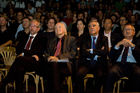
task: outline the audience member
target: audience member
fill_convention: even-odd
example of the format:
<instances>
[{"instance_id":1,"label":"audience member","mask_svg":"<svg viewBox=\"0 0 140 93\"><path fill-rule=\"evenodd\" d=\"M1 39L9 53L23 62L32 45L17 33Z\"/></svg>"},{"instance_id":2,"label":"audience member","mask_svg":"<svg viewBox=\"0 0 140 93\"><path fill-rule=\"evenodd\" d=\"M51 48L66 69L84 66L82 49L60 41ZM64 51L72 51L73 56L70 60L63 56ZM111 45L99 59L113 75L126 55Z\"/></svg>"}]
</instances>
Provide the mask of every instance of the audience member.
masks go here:
<instances>
[{"instance_id":1,"label":"audience member","mask_svg":"<svg viewBox=\"0 0 140 93\"><path fill-rule=\"evenodd\" d=\"M99 35L100 28L99 23L99 22L93 20L91 21L90 21L88 25L89 33L90 34L88 34L81 39L80 51L79 68L77 75L77 89L78 89L77 93L83 93L84 91L82 85L83 87L83 77L88 73L92 73L96 77L95 84L95 91L98 93L102 84L103 80L103 74L104 72L108 50L108 42L107 37L103 36L104 35Z\"/></svg>"},{"instance_id":2,"label":"audience member","mask_svg":"<svg viewBox=\"0 0 140 93\"><path fill-rule=\"evenodd\" d=\"M10 27L8 27L8 21L7 16L0 16L0 48L12 45L13 37L12 32Z\"/></svg>"},{"instance_id":3,"label":"audience member","mask_svg":"<svg viewBox=\"0 0 140 93\"><path fill-rule=\"evenodd\" d=\"M72 68L71 67L72 63L71 65L71 60L75 57L76 51L76 45L75 38L71 36L69 36L67 35L67 31L65 25L63 23L59 22L58 22L55 27L55 35L56 35L53 39L49 39L46 45L46 49L45 52L44 57L46 60L46 64L43 66L47 66L45 71L47 71L45 77L47 78L48 84L46 85L49 85L47 90L50 92L48 93L62 93L63 83L65 76L70 75L71 75ZM62 60L66 61L63 63L57 63L60 61L64 61Z\"/></svg>"},{"instance_id":4,"label":"audience member","mask_svg":"<svg viewBox=\"0 0 140 93\"><path fill-rule=\"evenodd\" d=\"M1 83L0 90L1 93L5 93L5 89L6 83L7 85L10 81L11 82L15 81L16 85L16 93L23 93L23 83L25 71L26 72L34 71L38 73L40 69L41 62L39 61L41 60L40 57L42 56L41 51L41 46L40 41L41 43L41 38L39 34L38 33L39 29L40 31L40 23L36 20L32 20L30 26L30 33L27 37L26 35L22 40L22 42L19 42L17 46L18 52L17 50L17 55L18 55L15 61L12 65L8 73L8 74Z\"/></svg>"},{"instance_id":5,"label":"audience member","mask_svg":"<svg viewBox=\"0 0 140 93\"><path fill-rule=\"evenodd\" d=\"M74 62L79 64L78 72L78 77L72 79L78 81L73 81L75 88L75 82L79 84L78 91L83 90L82 85L82 79L88 72L93 74L96 78L95 86L97 86L97 90L99 90L101 83L103 79L102 78L109 68L109 74L107 78L110 76L110 72L114 68L114 61L106 69L106 57L112 59L110 60L116 61L115 57L118 57L113 54L119 52L112 52L115 50L114 48L121 39L125 38L124 32L124 28L129 26L124 26L128 23L134 26L135 30L135 34L133 37L132 42L135 46L129 54L131 58L136 60L137 63L134 63L134 66L130 65L130 66L125 65L124 68L130 67L127 72L132 72L131 78L127 73L128 78L130 78L130 83L127 85L131 84L135 86L138 82L133 81L135 75L138 78L139 69L137 57L135 58L136 55L139 55L139 51L133 53L133 51L138 49L139 44L138 43L140 36L140 21L139 12L140 10L138 6L140 3L138 0L122 0L116 1L110 0L106 1L96 0L68 0L70 1L62 0L55 0L57 1L49 0L26 0L14 1L12 0L8 1L4 0L0 0L1 1L0 6L1 4L0 13L0 48L2 47L9 46L13 45L14 36L17 42L16 47L17 54L18 54L25 50L25 46L32 29L30 28L37 28L30 25L29 22L35 17L36 20L41 21L39 27L40 28L39 35L37 33L37 38L41 40L35 40L36 44L37 43L35 47L33 38L33 48L38 46L38 50L31 49L32 52L41 50L45 49L48 54L49 52L52 57L54 54L58 40L54 40L58 37L55 34L55 24L59 22L60 24L57 25L56 28L64 26L64 23L60 23L62 19L67 25L66 29L67 33L67 36L64 35L64 39L62 39L62 45L64 46L62 53L64 52L68 49L68 52L75 50L75 43L76 41L78 52L77 50L77 54L80 64L75 59ZM52 83L50 87L51 89L55 87L53 85L59 85L63 79L58 83L54 84L55 80L60 79L59 74L61 77L61 68L64 71L63 69L68 68L62 64L55 67L53 62L47 62L48 68L46 72L50 72L47 79L51 79L49 83ZM73 49L68 48L71 47L63 44L65 44L64 40L66 36L70 40L67 41L71 41L71 37L69 35L76 37L74 44ZM91 49L91 43L92 39L89 37L93 36L92 32L96 32L95 29L99 32L97 35L97 39L95 39L96 47L95 49ZM118 71L120 75L114 79L121 77L125 71L121 70ZM27 56L25 52L25 58L29 57L30 61L33 53ZM46 67L46 63L40 55L39 59L44 63ZM55 75L58 79L52 78L54 74L57 73L57 68L59 73ZM113 79L112 83L107 81L110 87L115 81ZM119 64L116 68L122 69L123 66ZM22 57L18 57L15 62L17 67L17 61ZM43 67L40 71L44 73L45 69ZM87 29L88 25L92 26ZM124 44L120 45L120 49L121 48ZM97 25L99 21L100 27ZM128 35L130 31L126 31ZM75 55L76 50L75 52L71 55ZM104 29L97 29L101 27ZM10 79L12 80L18 80L17 79ZM88 21L92 22L88 24ZM124 39L122 42L126 42ZM78 71L73 70L76 73ZM27 71L21 71L22 73ZM74 92L78 92L75 89ZM50 73L52 70L53 74ZM54 49L52 53L52 48ZM74 63L72 67L74 68ZM19 80L15 82L20 82ZM44 75L47 77L47 74ZM133 87L127 90L132 89ZM111 15L111 19L109 18ZM132 53L132 57L130 53ZM19 72L16 73L20 73L20 69ZM105 85L106 91L107 89ZM20 85L21 83L17 84ZM73 43L73 37L72 38ZM92 24L93 21L93 26ZM109 51L109 56L108 54ZM60 60L59 56L58 57Z\"/></svg>"},{"instance_id":6,"label":"audience member","mask_svg":"<svg viewBox=\"0 0 140 93\"><path fill-rule=\"evenodd\" d=\"M17 43L23 42L22 41L23 39L30 34L30 28L29 30L30 24L30 19L26 17L24 19L23 17L22 25L24 29L25 30L20 31L17 36L17 39L15 41L15 46L19 44ZM17 51L19 50L18 48ZM23 43L21 43L21 44L22 44Z\"/></svg>"},{"instance_id":7,"label":"audience member","mask_svg":"<svg viewBox=\"0 0 140 93\"><path fill-rule=\"evenodd\" d=\"M53 18L49 18L45 21L47 21L45 25L46 25L46 27L44 31L43 30L45 40L49 40L54 38L55 36L55 26L56 22L55 18L51 17Z\"/></svg>"},{"instance_id":8,"label":"audience member","mask_svg":"<svg viewBox=\"0 0 140 93\"><path fill-rule=\"evenodd\" d=\"M126 92L127 91L139 92L140 90L138 89L140 89L139 85L140 81L139 77L140 75L140 68L139 64L140 60L139 56L140 54L140 46L139 41L140 43L139 39L134 38L135 32L135 27L130 24L126 24L123 29L123 32L124 38L120 41L112 48L110 54L111 52L110 58L113 60L111 60L113 63L112 67L110 68L109 73L107 77L107 79L105 89L108 92L112 92L113 88L113 86L114 82L118 80L120 78L126 76L129 78L128 83L129 84L125 85L128 87L127 88ZM127 86L127 85L130 85L128 86Z\"/></svg>"},{"instance_id":9,"label":"audience member","mask_svg":"<svg viewBox=\"0 0 140 93\"><path fill-rule=\"evenodd\" d=\"M108 43L109 51L110 51L112 46L113 46L121 39L119 34L117 33L114 32L116 31L112 31L113 24L111 18L105 18L103 25L104 28L99 32L108 38Z\"/></svg>"}]
</instances>

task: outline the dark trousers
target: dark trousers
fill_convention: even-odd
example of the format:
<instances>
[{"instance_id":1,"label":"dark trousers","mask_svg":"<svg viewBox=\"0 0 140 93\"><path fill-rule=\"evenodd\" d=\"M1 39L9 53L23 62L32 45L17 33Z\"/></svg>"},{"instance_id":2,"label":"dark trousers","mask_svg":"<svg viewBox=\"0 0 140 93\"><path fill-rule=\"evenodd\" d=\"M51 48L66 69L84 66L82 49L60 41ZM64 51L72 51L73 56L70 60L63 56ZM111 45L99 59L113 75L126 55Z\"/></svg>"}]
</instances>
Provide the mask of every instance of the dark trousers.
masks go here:
<instances>
[{"instance_id":1,"label":"dark trousers","mask_svg":"<svg viewBox=\"0 0 140 93\"><path fill-rule=\"evenodd\" d=\"M21 93L24 91L22 90L23 86L24 74L27 72L34 71L39 72L39 62L35 62L37 61L32 57L25 56L21 57L16 58L15 62L13 63L9 71L7 76L6 77L2 82L4 85L9 84L7 83L15 81L16 83L16 93Z\"/></svg>"},{"instance_id":2,"label":"dark trousers","mask_svg":"<svg viewBox=\"0 0 140 93\"><path fill-rule=\"evenodd\" d=\"M83 79L85 76L85 75L89 73L89 74L93 74L94 76L95 81L95 85L94 88L95 86L94 91L95 93L99 93L102 83L103 85L104 80L103 79L105 71L104 69L107 67L103 64L99 62L96 61L92 62L94 61L90 62L92 61L89 61L79 64L77 75L76 84L75 88L76 86L76 92L74 93L83 93L84 91L84 86L83 88L84 82L83 84ZM89 82L92 83L94 82Z\"/></svg>"},{"instance_id":3,"label":"dark trousers","mask_svg":"<svg viewBox=\"0 0 140 93\"><path fill-rule=\"evenodd\" d=\"M139 71L140 69L139 65L138 67L137 64L131 63L116 63L114 64L113 64L109 71L108 76L107 74L104 90L107 92L112 92L113 90L113 88L115 81L119 80L121 77L127 77L129 78L127 82L126 83L125 90L123 91L134 91L132 92L136 91L136 92L140 91L140 86L139 88L140 80L140 71L138 73L138 69Z\"/></svg>"},{"instance_id":4,"label":"dark trousers","mask_svg":"<svg viewBox=\"0 0 140 93\"><path fill-rule=\"evenodd\" d=\"M71 66L71 63L63 63L51 62L47 62L46 65L43 65L47 68L44 68L45 72L43 75L44 77L45 80L46 78L47 83L45 91L46 89L47 93L63 93L65 89L64 89L65 87L63 83L65 79L66 76L70 76L71 74L71 68L70 70L68 66Z\"/></svg>"}]
</instances>

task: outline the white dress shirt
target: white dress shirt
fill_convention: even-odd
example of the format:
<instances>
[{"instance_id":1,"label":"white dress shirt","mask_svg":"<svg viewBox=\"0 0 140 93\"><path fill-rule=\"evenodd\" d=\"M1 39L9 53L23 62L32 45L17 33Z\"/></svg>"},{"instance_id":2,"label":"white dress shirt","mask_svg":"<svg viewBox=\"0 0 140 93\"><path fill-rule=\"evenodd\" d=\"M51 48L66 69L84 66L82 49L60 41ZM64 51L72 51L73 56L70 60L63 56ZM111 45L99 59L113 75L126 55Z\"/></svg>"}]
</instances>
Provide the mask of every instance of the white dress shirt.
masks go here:
<instances>
[{"instance_id":1,"label":"white dress shirt","mask_svg":"<svg viewBox=\"0 0 140 93\"><path fill-rule=\"evenodd\" d=\"M108 39L108 47L111 48L112 47L111 42L111 30L107 35L104 30L104 34Z\"/></svg>"}]
</instances>

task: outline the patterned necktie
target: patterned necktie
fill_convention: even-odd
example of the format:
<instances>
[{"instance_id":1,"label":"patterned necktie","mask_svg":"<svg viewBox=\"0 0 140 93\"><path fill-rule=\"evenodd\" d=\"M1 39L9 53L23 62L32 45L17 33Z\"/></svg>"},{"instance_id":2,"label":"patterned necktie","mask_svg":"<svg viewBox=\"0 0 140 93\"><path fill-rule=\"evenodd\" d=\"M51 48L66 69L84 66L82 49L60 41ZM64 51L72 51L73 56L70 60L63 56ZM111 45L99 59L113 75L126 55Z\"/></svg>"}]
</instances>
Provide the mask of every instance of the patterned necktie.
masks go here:
<instances>
[{"instance_id":1,"label":"patterned necktie","mask_svg":"<svg viewBox=\"0 0 140 93\"><path fill-rule=\"evenodd\" d=\"M124 51L122 55L121 62L122 63L126 62L127 60L128 51L129 47L125 47Z\"/></svg>"},{"instance_id":2,"label":"patterned necktie","mask_svg":"<svg viewBox=\"0 0 140 93\"><path fill-rule=\"evenodd\" d=\"M30 49L28 48L30 48L33 37L34 36L30 36L30 38L27 43L25 49L28 50Z\"/></svg>"},{"instance_id":3,"label":"patterned necktie","mask_svg":"<svg viewBox=\"0 0 140 93\"><path fill-rule=\"evenodd\" d=\"M60 54L61 50L61 45L62 41L61 43L62 39L62 38L58 40L60 41L58 41L56 50L54 56L58 56Z\"/></svg>"},{"instance_id":4,"label":"patterned necktie","mask_svg":"<svg viewBox=\"0 0 140 93\"><path fill-rule=\"evenodd\" d=\"M92 37L92 41L91 46L92 49L95 49L95 41L96 37Z\"/></svg>"}]
</instances>

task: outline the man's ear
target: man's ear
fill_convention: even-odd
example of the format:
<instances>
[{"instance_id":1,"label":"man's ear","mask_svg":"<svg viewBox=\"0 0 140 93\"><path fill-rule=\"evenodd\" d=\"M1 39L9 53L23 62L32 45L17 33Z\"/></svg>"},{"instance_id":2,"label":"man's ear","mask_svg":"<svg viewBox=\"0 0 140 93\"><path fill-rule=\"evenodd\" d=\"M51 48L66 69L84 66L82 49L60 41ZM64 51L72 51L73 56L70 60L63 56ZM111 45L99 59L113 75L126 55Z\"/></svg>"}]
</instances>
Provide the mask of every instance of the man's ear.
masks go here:
<instances>
[{"instance_id":1,"label":"man's ear","mask_svg":"<svg viewBox=\"0 0 140 93\"><path fill-rule=\"evenodd\" d=\"M133 31L133 35L135 35L135 31Z\"/></svg>"},{"instance_id":2,"label":"man's ear","mask_svg":"<svg viewBox=\"0 0 140 93\"><path fill-rule=\"evenodd\" d=\"M99 29L100 31L100 27L99 25Z\"/></svg>"}]
</instances>

